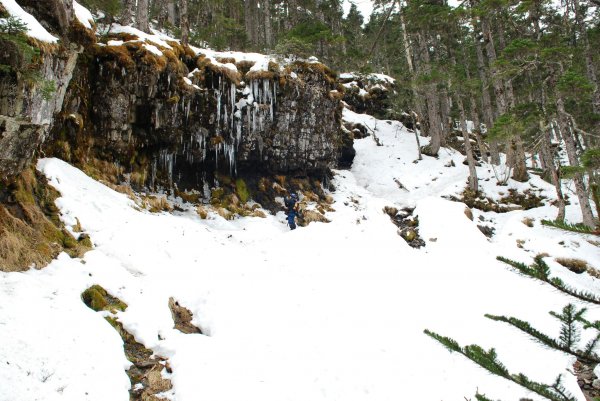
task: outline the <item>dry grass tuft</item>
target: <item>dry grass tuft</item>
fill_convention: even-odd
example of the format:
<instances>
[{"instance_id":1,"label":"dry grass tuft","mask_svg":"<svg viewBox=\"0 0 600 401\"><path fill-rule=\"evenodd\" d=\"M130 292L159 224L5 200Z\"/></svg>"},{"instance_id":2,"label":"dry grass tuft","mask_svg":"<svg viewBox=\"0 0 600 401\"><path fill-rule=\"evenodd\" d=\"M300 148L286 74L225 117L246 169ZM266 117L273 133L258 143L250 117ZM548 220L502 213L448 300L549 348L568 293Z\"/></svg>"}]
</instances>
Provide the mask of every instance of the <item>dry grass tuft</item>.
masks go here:
<instances>
[{"instance_id":1,"label":"dry grass tuft","mask_svg":"<svg viewBox=\"0 0 600 401\"><path fill-rule=\"evenodd\" d=\"M208 215L208 210L203 206L198 206L196 209L197 214L199 215L201 219L207 219Z\"/></svg>"},{"instance_id":2,"label":"dry grass tuft","mask_svg":"<svg viewBox=\"0 0 600 401\"><path fill-rule=\"evenodd\" d=\"M530 217L527 217L522 220L522 223L529 227L534 227L534 219Z\"/></svg>"},{"instance_id":3,"label":"dry grass tuft","mask_svg":"<svg viewBox=\"0 0 600 401\"><path fill-rule=\"evenodd\" d=\"M245 80L249 82L253 80L272 79L276 76L276 73L275 73L271 71L249 71L249 72L245 74Z\"/></svg>"},{"instance_id":4,"label":"dry grass tuft","mask_svg":"<svg viewBox=\"0 0 600 401\"><path fill-rule=\"evenodd\" d=\"M574 258L556 258L555 261L568 269L573 272L579 274L586 272L588 268L587 262L583 260Z\"/></svg>"},{"instance_id":5,"label":"dry grass tuft","mask_svg":"<svg viewBox=\"0 0 600 401\"><path fill-rule=\"evenodd\" d=\"M119 67L123 67L128 70L132 70L137 66L131 55L127 47L123 46L94 46L93 51L94 55L101 61L99 62L114 61Z\"/></svg>"},{"instance_id":6,"label":"dry grass tuft","mask_svg":"<svg viewBox=\"0 0 600 401\"><path fill-rule=\"evenodd\" d=\"M216 74L224 76L230 81L236 85L239 85L241 81L241 75L239 72L223 66L217 65L212 64L211 60L204 56L200 56L196 62L197 65L200 70L209 70Z\"/></svg>"},{"instance_id":7,"label":"dry grass tuft","mask_svg":"<svg viewBox=\"0 0 600 401\"><path fill-rule=\"evenodd\" d=\"M229 63L234 64L236 64L236 59L232 57L218 57L214 58L220 63L225 64Z\"/></svg>"},{"instance_id":8,"label":"dry grass tuft","mask_svg":"<svg viewBox=\"0 0 600 401\"><path fill-rule=\"evenodd\" d=\"M235 64L237 68L241 73L245 75L254 65L256 61L246 60L241 60L236 63Z\"/></svg>"},{"instance_id":9,"label":"dry grass tuft","mask_svg":"<svg viewBox=\"0 0 600 401\"><path fill-rule=\"evenodd\" d=\"M148 196L143 196L139 199L141 199L141 206L146 209L153 213L165 212L169 212L173 210L172 206L170 204L167 199L165 195L150 195Z\"/></svg>"},{"instance_id":10,"label":"dry grass tuft","mask_svg":"<svg viewBox=\"0 0 600 401\"><path fill-rule=\"evenodd\" d=\"M120 182L120 178L123 173L123 168L118 166L114 163L94 158L88 158L82 168L82 170L90 177L105 184L111 184L116 185Z\"/></svg>"}]
</instances>

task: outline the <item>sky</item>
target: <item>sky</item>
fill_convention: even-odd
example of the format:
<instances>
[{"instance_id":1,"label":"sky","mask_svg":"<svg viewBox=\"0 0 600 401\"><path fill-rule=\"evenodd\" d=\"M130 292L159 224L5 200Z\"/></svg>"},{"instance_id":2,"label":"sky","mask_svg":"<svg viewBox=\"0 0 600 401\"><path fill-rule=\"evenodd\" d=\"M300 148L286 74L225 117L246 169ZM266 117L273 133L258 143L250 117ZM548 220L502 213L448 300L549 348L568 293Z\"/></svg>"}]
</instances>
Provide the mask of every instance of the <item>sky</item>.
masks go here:
<instances>
[{"instance_id":1,"label":"sky","mask_svg":"<svg viewBox=\"0 0 600 401\"><path fill-rule=\"evenodd\" d=\"M346 16L350 8L352 3L356 4L359 10L364 17L365 23L368 22L370 16L374 8L372 0L344 0L343 4L344 14ZM458 5L459 1L457 0L449 0L449 4L452 6Z\"/></svg>"},{"instance_id":2,"label":"sky","mask_svg":"<svg viewBox=\"0 0 600 401\"><path fill-rule=\"evenodd\" d=\"M346 16L350 8L352 3L356 4L356 5L361 13L365 18L365 22L367 22L370 16L373 9L373 2L370 0L344 0L343 5L344 9L344 13Z\"/></svg>"}]
</instances>

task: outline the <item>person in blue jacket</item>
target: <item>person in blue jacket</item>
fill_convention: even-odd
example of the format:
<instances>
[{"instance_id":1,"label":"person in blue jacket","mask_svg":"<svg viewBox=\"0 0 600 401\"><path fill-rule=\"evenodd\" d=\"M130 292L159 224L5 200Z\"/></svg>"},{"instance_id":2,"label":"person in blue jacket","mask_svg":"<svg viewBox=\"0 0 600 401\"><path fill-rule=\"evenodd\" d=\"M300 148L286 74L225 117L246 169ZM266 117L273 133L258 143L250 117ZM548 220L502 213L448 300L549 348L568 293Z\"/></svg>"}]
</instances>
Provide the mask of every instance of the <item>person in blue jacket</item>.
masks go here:
<instances>
[{"instance_id":1,"label":"person in blue jacket","mask_svg":"<svg viewBox=\"0 0 600 401\"><path fill-rule=\"evenodd\" d=\"M298 197L296 193L292 193L290 196L285 198L284 202L286 210L288 225L292 231L293 230L296 229L295 217L297 216L298 212Z\"/></svg>"}]
</instances>

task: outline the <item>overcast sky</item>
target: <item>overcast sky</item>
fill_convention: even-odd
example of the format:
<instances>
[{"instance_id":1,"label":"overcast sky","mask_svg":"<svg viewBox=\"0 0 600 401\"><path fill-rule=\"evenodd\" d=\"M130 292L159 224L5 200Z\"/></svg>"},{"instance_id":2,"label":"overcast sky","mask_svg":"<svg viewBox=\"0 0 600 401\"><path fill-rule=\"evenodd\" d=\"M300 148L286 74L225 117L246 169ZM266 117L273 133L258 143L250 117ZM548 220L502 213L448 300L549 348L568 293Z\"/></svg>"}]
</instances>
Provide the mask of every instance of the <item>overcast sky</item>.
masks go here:
<instances>
[{"instance_id":1,"label":"overcast sky","mask_svg":"<svg viewBox=\"0 0 600 401\"><path fill-rule=\"evenodd\" d=\"M373 9L373 2L370 0L343 0L344 15L347 15L348 12L352 3L356 4L358 9L364 17L365 23L368 22L370 16ZM459 4L459 0L449 0L448 2L451 6L455 7Z\"/></svg>"},{"instance_id":2,"label":"overcast sky","mask_svg":"<svg viewBox=\"0 0 600 401\"><path fill-rule=\"evenodd\" d=\"M372 0L344 0L343 4L344 10L344 15L347 15L348 12L352 3L356 4L358 9L364 17L366 22L367 22L371 14L373 7Z\"/></svg>"}]
</instances>

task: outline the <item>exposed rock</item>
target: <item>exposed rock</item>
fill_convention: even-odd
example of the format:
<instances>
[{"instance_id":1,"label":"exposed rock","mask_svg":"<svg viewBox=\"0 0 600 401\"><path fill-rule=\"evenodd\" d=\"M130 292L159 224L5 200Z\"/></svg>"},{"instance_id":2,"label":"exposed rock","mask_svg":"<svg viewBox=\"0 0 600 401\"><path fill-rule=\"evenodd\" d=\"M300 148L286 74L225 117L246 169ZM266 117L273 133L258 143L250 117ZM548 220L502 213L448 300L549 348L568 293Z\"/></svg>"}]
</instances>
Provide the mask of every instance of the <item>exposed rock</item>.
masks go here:
<instances>
[{"instance_id":1,"label":"exposed rock","mask_svg":"<svg viewBox=\"0 0 600 401\"><path fill-rule=\"evenodd\" d=\"M30 123L11 117L0 115L0 178L6 179L11 176L14 176L22 172L31 161L37 148L30 144L41 143L44 136L45 130L43 126L36 124Z\"/></svg>"},{"instance_id":2,"label":"exposed rock","mask_svg":"<svg viewBox=\"0 0 600 401\"><path fill-rule=\"evenodd\" d=\"M2 128L0 135L0 177L5 178L18 175L31 161L35 152L44 141L55 113L62 108L64 96L74 70L78 56L83 47L66 39L56 44L49 44L29 39L29 45L24 44L24 39L16 35L3 37L0 41L0 64L6 66L0 72L0 112ZM19 2L51 31L66 36L73 22L72 2L65 0L50 0L46 1L29 0ZM40 56L31 57L35 51Z\"/></svg>"},{"instance_id":3,"label":"exposed rock","mask_svg":"<svg viewBox=\"0 0 600 401\"><path fill-rule=\"evenodd\" d=\"M482 225L477 225L478 229L487 237L490 238L494 235L495 231L495 228L490 226Z\"/></svg>"},{"instance_id":4,"label":"exposed rock","mask_svg":"<svg viewBox=\"0 0 600 401\"><path fill-rule=\"evenodd\" d=\"M420 248L426 245L425 241L419 236L418 225L419 225L418 216L413 216L414 208L405 208L399 211L396 207L386 206L383 210L390 218L393 223L399 228L397 233L413 248Z\"/></svg>"},{"instance_id":5,"label":"exposed rock","mask_svg":"<svg viewBox=\"0 0 600 401\"><path fill-rule=\"evenodd\" d=\"M388 119L391 108L391 99L390 94L394 93L395 87L395 83L390 79L378 74L367 74L353 73L351 74L342 74L339 80L345 89L343 100L353 111L361 114L366 113L380 119Z\"/></svg>"},{"instance_id":6,"label":"exposed rock","mask_svg":"<svg viewBox=\"0 0 600 401\"><path fill-rule=\"evenodd\" d=\"M19 0L19 4L27 11L33 15L48 31L57 33L64 38L67 38L74 17L73 4L72 0Z\"/></svg>"},{"instance_id":7,"label":"exposed rock","mask_svg":"<svg viewBox=\"0 0 600 401\"><path fill-rule=\"evenodd\" d=\"M182 306L172 297L170 297L168 302L174 322L174 328L180 331L185 334L190 334L195 333L202 334L202 331L196 326L191 323L193 316L192 312L188 309Z\"/></svg>"}]
</instances>

